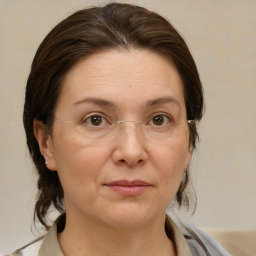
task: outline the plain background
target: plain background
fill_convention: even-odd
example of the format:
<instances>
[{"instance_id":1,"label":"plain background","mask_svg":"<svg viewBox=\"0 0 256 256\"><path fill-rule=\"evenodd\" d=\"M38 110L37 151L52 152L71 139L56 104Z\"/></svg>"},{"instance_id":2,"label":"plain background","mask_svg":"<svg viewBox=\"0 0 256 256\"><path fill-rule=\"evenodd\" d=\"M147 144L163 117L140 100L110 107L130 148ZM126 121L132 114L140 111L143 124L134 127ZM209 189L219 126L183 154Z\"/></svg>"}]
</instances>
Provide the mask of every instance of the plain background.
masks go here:
<instances>
[{"instance_id":1,"label":"plain background","mask_svg":"<svg viewBox=\"0 0 256 256\"><path fill-rule=\"evenodd\" d=\"M205 90L206 112L200 127L201 142L198 149L195 153L192 165L192 169L198 200L197 212L191 220L198 225L217 228L232 229L245 229L256 228L256 170L255 166L256 146L256 69L256 14L256 0L218 0L214 1L206 0L142 0L125 2L136 3L158 12L171 21L184 37L189 46L197 64ZM91 5L106 3L106 1L58 0L0 0L0 118L1 122L0 145L0 253L9 252L29 242L34 236L31 232L34 202L36 191L35 185L36 179L26 146L22 122L22 112L24 100L24 90L32 59L39 44L52 27L76 10Z\"/></svg>"}]
</instances>

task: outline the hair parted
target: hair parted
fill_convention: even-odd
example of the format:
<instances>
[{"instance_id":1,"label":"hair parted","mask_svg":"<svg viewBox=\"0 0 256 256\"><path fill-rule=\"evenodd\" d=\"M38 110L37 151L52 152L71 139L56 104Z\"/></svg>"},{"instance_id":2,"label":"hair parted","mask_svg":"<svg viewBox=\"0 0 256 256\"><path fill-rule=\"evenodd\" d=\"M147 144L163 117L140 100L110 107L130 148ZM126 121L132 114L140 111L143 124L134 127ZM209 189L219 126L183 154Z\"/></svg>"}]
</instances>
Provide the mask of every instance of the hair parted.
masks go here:
<instances>
[{"instance_id":1,"label":"hair parted","mask_svg":"<svg viewBox=\"0 0 256 256\"><path fill-rule=\"evenodd\" d=\"M53 204L55 208L61 212L65 211L62 204L64 193L57 172L49 171L45 165L45 161L40 152L39 146L33 131L33 121L36 119L42 122L45 128L45 132L50 134L53 121L54 112L62 87L62 83L68 71L80 60L97 52L112 49L129 51L131 49L144 49L158 53L166 57L175 65L183 83L187 116L187 120L200 120L203 113L203 90L195 62L184 40L172 25L163 17L142 7L126 4L113 3L100 7L94 7L78 11L65 19L52 29L40 45L33 60L30 73L27 82L23 118L27 141L27 145L38 173L38 196L35 208L35 216L47 229L46 218L49 207ZM189 178L189 172L185 171L180 187L176 195L176 199L179 205L188 204L188 198L185 191ZM190 145L194 148L198 137L196 123L189 124L190 134Z\"/></svg>"}]
</instances>

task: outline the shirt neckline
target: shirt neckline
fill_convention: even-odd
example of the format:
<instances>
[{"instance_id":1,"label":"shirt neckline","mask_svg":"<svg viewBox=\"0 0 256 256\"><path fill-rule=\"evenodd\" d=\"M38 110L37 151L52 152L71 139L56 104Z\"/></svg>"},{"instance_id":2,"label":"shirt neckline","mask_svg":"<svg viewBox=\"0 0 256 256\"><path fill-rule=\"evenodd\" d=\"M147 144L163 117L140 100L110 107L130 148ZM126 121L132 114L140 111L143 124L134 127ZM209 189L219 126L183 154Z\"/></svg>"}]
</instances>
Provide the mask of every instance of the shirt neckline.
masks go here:
<instances>
[{"instance_id":1,"label":"shirt neckline","mask_svg":"<svg viewBox=\"0 0 256 256\"><path fill-rule=\"evenodd\" d=\"M61 215L54 223L45 236L43 240L39 251L38 256L53 256L51 255L60 256L64 256L64 255L60 247L58 239L58 231L59 229L63 229L63 227L58 227L58 223L62 222L62 226L63 224L63 215ZM172 238L176 249L176 252L177 256L192 256L191 252L184 236L177 225L176 224L171 218L170 216L166 215L166 232L169 238Z\"/></svg>"}]
</instances>

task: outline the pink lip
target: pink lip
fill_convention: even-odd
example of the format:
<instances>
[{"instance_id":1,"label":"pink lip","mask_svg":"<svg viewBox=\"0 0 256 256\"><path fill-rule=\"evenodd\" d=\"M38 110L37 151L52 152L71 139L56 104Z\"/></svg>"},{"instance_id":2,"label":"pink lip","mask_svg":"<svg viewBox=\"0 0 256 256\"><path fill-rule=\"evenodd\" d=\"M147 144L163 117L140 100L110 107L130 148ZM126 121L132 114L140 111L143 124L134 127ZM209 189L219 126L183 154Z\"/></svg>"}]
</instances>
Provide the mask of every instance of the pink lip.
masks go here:
<instances>
[{"instance_id":1,"label":"pink lip","mask_svg":"<svg viewBox=\"0 0 256 256\"><path fill-rule=\"evenodd\" d=\"M125 180L119 180L115 181L105 184L104 185L113 190L124 196L137 196L141 194L146 190L152 186L152 185L144 181L140 180L135 180L131 181Z\"/></svg>"}]
</instances>

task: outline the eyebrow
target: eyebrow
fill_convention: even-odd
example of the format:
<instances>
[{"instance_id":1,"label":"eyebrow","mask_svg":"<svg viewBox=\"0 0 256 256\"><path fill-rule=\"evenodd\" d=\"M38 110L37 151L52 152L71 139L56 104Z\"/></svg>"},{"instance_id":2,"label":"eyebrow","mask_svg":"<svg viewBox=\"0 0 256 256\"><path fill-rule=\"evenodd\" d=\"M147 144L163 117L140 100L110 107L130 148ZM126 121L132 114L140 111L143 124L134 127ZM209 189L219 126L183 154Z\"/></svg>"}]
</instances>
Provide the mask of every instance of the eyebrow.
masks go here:
<instances>
[{"instance_id":1,"label":"eyebrow","mask_svg":"<svg viewBox=\"0 0 256 256\"><path fill-rule=\"evenodd\" d=\"M172 97L161 97L163 98L159 98L152 100L147 101L146 105L148 106L152 106L161 104L168 103L170 102L175 104L179 107L181 107L181 106L178 100L177 100Z\"/></svg>"},{"instance_id":2,"label":"eyebrow","mask_svg":"<svg viewBox=\"0 0 256 256\"><path fill-rule=\"evenodd\" d=\"M115 105L115 104L109 101L97 98L86 98L84 99L83 99L79 101L73 103L72 105L75 106L85 103L91 103L102 106L109 107L114 107Z\"/></svg>"},{"instance_id":3,"label":"eyebrow","mask_svg":"<svg viewBox=\"0 0 256 256\"><path fill-rule=\"evenodd\" d=\"M75 106L86 103L90 103L101 106L110 107L114 107L115 105L114 103L103 99L97 98L87 98L83 99L73 103L72 105ZM150 100L146 102L146 106L149 107L153 106L170 102L175 104L179 107L181 107L179 102L175 99L172 97L162 97L156 99Z\"/></svg>"}]
</instances>

